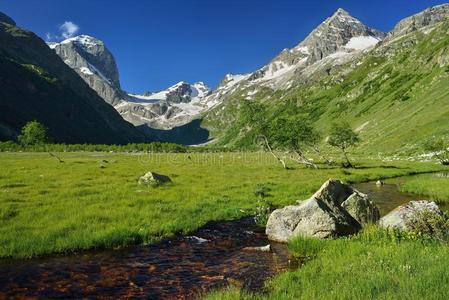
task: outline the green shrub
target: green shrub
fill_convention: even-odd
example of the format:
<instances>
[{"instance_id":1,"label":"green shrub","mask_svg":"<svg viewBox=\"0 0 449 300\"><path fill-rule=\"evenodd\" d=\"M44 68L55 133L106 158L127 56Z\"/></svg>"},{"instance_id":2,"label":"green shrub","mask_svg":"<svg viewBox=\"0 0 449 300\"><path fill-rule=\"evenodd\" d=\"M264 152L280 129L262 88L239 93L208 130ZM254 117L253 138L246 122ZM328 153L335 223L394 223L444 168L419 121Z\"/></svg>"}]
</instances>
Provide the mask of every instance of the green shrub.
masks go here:
<instances>
[{"instance_id":1,"label":"green shrub","mask_svg":"<svg viewBox=\"0 0 449 300\"><path fill-rule=\"evenodd\" d=\"M415 234L419 237L427 239L436 239L442 241L448 241L449 235L449 220L448 215L444 213L441 215L435 213L427 210L424 210L417 213L414 217L407 220L407 226L412 229L410 231Z\"/></svg>"}]
</instances>

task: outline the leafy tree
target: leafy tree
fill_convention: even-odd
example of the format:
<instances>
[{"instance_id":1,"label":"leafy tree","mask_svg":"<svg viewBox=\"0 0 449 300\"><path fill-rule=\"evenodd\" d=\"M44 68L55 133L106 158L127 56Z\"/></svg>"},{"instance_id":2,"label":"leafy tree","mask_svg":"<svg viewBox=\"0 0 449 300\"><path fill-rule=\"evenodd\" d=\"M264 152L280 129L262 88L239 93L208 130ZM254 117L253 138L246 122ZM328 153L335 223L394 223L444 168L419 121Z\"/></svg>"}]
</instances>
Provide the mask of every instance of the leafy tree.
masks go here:
<instances>
[{"instance_id":1,"label":"leafy tree","mask_svg":"<svg viewBox=\"0 0 449 300\"><path fill-rule=\"evenodd\" d=\"M47 131L47 130L42 124L37 121L34 120L29 122L22 128L21 133L18 138L20 143L24 145L31 145L44 144L48 142Z\"/></svg>"},{"instance_id":2,"label":"leafy tree","mask_svg":"<svg viewBox=\"0 0 449 300\"><path fill-rule=\"evenodd\" d=\"M357 133L353 131L349 124L345 122L340 123L334 123L331 128L330 133L328 140L328 144L339 149L342 151L345 161L343 164L344 167L353 167L353 166L348 157L347 152L348 148L356 146L360 141L360 139Z\"/></svg>"},{"instance_id":3,"label":"leafy tree","mask_svg":"<svg viewBox=\"0 0 449 300\"><path fill-rule=\"evenodd\" d=\"M439 160L441 164L445 165L449 165L449 141L446 139L440 138L442 139L432 139L428 141L424 144L424 150L431 153Z\"/></svg>"},{"instance_id":4,"label":"leafy tree","mask_svg":"<svg viewBox=\"0 0 449 300\"><path fill-rule=\"evenodd\" d=\"M240 118L241 122L245 125L247 130L252 130L256 138L255 142L263 145L274 158L281 163L284 169L288 169L285 160L277 154L274 150L271 142L270 131L270 125L268 121L268 116L267 109L265 105L261 103L252 101L244 101L241 103Z\"/></svg>"},{"instance_id":5,"label":"leafy tree","mask_svg":"<svg viewBox=\"0 0 449 300\"><path fill-rule=\"evenodd\" d=\"M317 143L318 134L314 129L307 121L306 117L301 115L296 115L291 117L279 117L273 120L270 129L270 136L275 143L276 146L286 151L293 152L296 156L295 160L300 163L316 168L316 165L309 159L305 156L305 148Z\"/></svg>"}]
</instances>

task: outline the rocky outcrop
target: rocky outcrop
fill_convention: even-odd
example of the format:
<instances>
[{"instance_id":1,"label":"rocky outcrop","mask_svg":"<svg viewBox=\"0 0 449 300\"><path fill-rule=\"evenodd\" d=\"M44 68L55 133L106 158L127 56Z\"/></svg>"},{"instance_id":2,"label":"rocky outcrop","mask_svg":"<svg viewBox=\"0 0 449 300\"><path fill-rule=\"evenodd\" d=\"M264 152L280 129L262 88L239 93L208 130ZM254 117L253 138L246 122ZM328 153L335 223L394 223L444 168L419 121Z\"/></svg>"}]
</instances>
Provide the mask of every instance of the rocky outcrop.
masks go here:
<instances>
[{"instance_id":1,"label":"rocky outcrop","mask_svg":"<svg viewBox=\"0 0 449 300\"><path fill-rule=\"evenodd\" d=\"M151 172L148 172L144 175L139 178L138 183L144 185L154 186L158 186L166 183L171 182L171 179L167 176L153 172L149 171Z\"/></svg>"},{"instance_id":2,"label":"rocky outcrop","mask_svg":"<svg viewBox=\"0 0 449 300\"><path fill-rule=\"evenodd\" d=\"M121 90L120 86L118 69L112 53L108 50L103 42L93 37L85 35L70 38L59 43L49 43L50 48L54 49L57 54L61 57L63 61L78 73L89 85L93 89L108 103L112 105L116 105L122 100L126 98L125 93Z\"/></svg>"},{"instance_id":3,"label":"rocky outcrop","mask_svg":"<svg viewBox=\"0 0 449 300\"><path fill-rule=\"evenodd\" d=\"M427 26L433 25L449 17L449 4L444 4L432 7L431 7L419 13L401 20L388 35L387 40L410 33L417 30Z\"/></svg>"},{"instance_id":4,"label":"rocky outcrop","mask_svg":"<svg viewBox=\"0 0 449 300\"><path fill-rule=\"evenodd\" d=\"M393 228L403 230L410 230L409 226L409 222L414 220L413 219L421 213L425 211L432 214L442 215L442 212L438 206L435 202L431 202L424 200L419 201L411 201L404 205L398 207L383 217L379 221L379 226L383 228Z\"/></svg>"},{"instance_id":5,"label":"rocky outcrop","mask_svg":"<svg viewBox=\"0 0 449 300\"><path fill-rule=\"evenodd\" d=\"M361 229L363 225L371 221L377 221L379 214L377 207L363 194L355 190L338 180L328 180L310 199L300 202L296 205L287 206L272 212L267 223L266 232L270 240L281 242L286 242L294 236L300 235L321 238L330 238L347 235L355 233ZM346 211L345 207L351 209Z\"/></svg>"}]
</instances>

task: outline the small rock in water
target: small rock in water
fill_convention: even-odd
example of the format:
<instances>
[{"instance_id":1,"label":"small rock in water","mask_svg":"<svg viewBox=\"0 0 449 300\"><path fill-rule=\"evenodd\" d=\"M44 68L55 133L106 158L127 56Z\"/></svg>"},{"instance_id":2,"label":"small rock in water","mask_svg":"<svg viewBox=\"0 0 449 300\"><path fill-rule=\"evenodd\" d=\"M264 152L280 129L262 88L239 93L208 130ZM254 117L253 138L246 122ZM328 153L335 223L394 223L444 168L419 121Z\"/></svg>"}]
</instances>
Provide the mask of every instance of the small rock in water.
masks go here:
<instances>
[{"instance_id":1,"label":"small rock in water","mask_svg":"<svg viewBox=\"0 0 449 300\"><path fill-rule=\"evenodd\" d=\"M252 251L267 252L271 252L271 245L269 244L265 246L255 247L246 247L241 250L245 251Z\"/></svg>"},{"instance_id":2,"label":"small rock in water","mask_svg":"<svg viewBox=\"0 0 449 300\"><path fill-rule=\"evenodd\" d=\"M187 237L188 239L200 244L203 243L207 242L210 240L199 237L195 236L189 236Z\"/></svg>"},{"instance_id":3,"label":"small rock in water","mask_svg":"<svg viewBox=\"0 0 449 300\"><path fill-rule=\"evenodd\" d=\"M384 181L380 180L379 179L376 183L377 186L381 186L384 185Z\"/></svg>"}]
</instances>

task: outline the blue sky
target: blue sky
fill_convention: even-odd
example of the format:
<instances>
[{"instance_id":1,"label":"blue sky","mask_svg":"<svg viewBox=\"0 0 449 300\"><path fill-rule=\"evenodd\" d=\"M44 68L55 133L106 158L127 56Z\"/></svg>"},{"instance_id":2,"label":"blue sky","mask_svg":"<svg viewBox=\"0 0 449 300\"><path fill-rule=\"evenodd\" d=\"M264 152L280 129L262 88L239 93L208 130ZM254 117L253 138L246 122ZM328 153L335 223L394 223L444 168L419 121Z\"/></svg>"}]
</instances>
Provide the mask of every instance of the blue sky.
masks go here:
<instances>
[{"instance_id":1,"label":"blue sky","mask_svg":"<svg viewBox=\"0 0 449 300\"><path fill-rule=\"evenodd\" d=\"M283 49L293 47L303 39L322 21L340 7L369 26L388 32L399 20L433 5L444 3L444 1L389 0L363 1L313 0L315 1L287 0L145 0L80 0L72 1L50 0L0 0L0 10L15 19L19 26L32 30L45 39L48 32L54 38L61 35L59 27L65 23L65 34L75 33L91 35L103 40L116 58L119 68L122 87L131 92L153 91L163 89L181 80L189 82L203 81L212 87L216 86L226 73L242 73L254 71L268 62Z\"/></svg>"}]
</instances>

